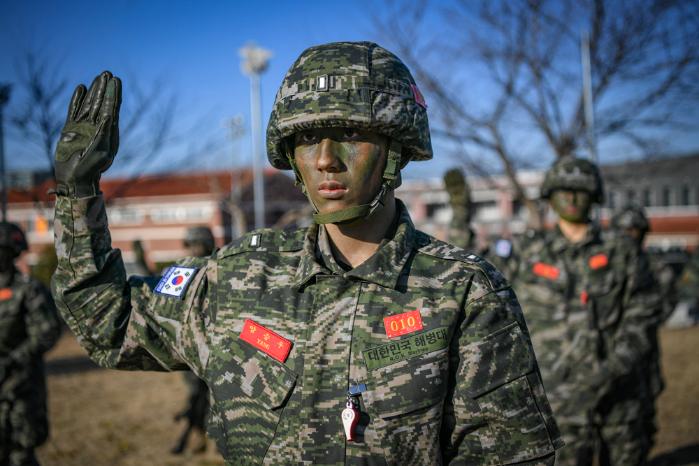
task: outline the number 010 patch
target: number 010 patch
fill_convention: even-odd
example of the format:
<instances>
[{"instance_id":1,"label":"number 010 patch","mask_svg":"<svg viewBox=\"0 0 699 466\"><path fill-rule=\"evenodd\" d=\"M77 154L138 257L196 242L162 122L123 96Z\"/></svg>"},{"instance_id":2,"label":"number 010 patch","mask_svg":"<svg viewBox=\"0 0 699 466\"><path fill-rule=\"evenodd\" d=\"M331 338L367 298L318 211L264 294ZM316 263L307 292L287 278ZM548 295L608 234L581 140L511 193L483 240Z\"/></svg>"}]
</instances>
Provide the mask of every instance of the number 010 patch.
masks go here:
<instances>
[{"instance_id":1,"label":"number 010 patch","mask_svg":"<svg viewBox=\"0 0 699 466\"><path fill-rule=\"evenodd\" d=\"M386 334L389 338L392 338L415 332L423 328L423 324L421 318L420 310L415 310L408 312L386 317L384 319L384 323Z\"/></svg>"},{"instance_id":2,"label":"number 010 patch","mask_svg":"<svg viewBox=\"0 0 699 466\"><path fill-rule=\"evenodd\" d=\"M155 293L177 297L182 297L187 287L197 270L197 268L193 268L176 266L172 266L167 269L155 288Z\"/></svg>"}]
</instances>

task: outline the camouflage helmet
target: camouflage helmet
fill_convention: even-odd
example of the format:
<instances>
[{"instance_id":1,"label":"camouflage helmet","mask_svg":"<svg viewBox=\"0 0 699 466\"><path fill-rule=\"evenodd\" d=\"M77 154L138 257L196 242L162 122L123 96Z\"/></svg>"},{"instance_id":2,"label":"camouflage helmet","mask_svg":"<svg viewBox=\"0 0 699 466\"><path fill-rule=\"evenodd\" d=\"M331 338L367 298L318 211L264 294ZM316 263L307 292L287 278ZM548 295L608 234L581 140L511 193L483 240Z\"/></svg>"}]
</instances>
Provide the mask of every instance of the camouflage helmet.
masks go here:
<instances>
[{"instance_id":1,"label":"camouflage helmet","mask_svg":"<svg viewBox=\"0 0 699 466\"><path fill-rule=\"evenodd\" d=\"M288 71L277 93L267 128L267 153L271 165L279 169L291 169L288 151L284 146L284 139L302 130L332 127L348 127L369 130L383 135L401 144L401 167L411 160L428 160L432 158L431 142L425 101L408 69L400 59L387 50L372 42L336 42L312 47L305 50Z\"/></svg>"},{"instance_id":2,"label":"camouflage helmet","mask_svg":"<svg viewBox=\"0 0 699 466\"><path fill-rule=\"evenodd\" d=\"M650 224L643 208L635 204L628 204L617 211L612 217L610 222L613 229L620 231L630 229L638 229L643 234L647 233L650 229Z\"/></svg>"},{"instance_id":3,"label":"camouflage helmet","mask_svg":"<svg viewBox=\"0 0 699 466\"><path fill-rule=\"evenodd\" d=\"M600 173L597 166L589 160L571 156L565 156L556 161L546 173L541 189L541 197L548 200L554 190L578 190L590 192L592 198L592 202L600 204L604 202L603 184Z\"/></svg>"},{"instance_id":4,"label":"camouflage helmet","mask_svg":"<svg viewBox=\"0 0 699 466\"><path fill-rule=\"evenodd\" d=\"M211 252L215 247L215 242L214 237L210 228L206 226L195 226L187 229L184 240L184 246L188 247L194 244L199 244L203 245L206 251Z\"/></svg>"},{"instance_id":5,"label":"camouflage helmet","mask_svg":"<svg viewBox=\"0 0 699 466\"><path fill-rule=\"evenodd\" d=\"M4 247L12 249L16 258L18 256L24 251L28 250L28 246L25 235L19 226L13 223L2 221L0 224L0 247Z\"/></svg>"}]
</instances>

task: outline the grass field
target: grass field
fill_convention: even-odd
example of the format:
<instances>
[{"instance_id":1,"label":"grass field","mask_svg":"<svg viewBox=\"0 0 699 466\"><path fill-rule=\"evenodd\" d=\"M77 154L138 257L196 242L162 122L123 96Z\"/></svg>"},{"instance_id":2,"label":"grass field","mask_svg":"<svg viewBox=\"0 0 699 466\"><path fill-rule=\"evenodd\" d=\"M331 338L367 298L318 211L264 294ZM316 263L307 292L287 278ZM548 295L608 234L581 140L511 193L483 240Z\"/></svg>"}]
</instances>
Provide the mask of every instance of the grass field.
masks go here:
<instances>
[{"instance_id":1,"label":"grass field","mask_svg":"<svg viewBox=\"0 0 699 466\"><path fill-rule=\"evenodd\" d=\"M67 331L56 347L48 354L50 410L52 433L50 440L38 450L43 466L141 466L146 465L181 466L211 466L224 464L211 441L205 455L174 456L168 452L184 426L173 422L173 415L182 408L187 394L180 374L113 371L96 368L86 360L85 354ZM699 326L687 329L661 331L664 370L667 386L659 401L659 429L656 447L653 452L653 466L699 464Z\"/></svg>"}]
</instances>

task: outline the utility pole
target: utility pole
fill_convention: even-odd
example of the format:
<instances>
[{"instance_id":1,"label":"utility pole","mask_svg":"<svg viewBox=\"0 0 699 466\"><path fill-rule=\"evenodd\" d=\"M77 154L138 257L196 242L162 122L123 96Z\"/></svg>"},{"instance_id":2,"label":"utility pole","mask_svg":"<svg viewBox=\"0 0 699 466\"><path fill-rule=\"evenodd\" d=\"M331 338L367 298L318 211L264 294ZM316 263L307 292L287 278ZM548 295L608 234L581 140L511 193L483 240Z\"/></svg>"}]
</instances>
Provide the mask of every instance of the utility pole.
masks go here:
<instances>
[{"instance_id":1,"label":"utility pole","mask_svg":"<svg viewBox=\"0 0 699 466\"><path fill-rule=\"evenodd\" d=\"M241 64L242 71L250 78L251 114L251 127L253 162L254 213L255 223L255 228L263 228L265 224L265 212L263 166L261 150L262 134L260 76L268 68L269 58L273 55L270 51L250 43L239 49L239 55L243 60Z\"/></svg>"},{"instance_id":2,"label":"utility pole","mask_svg":"<svg viewBox=\"0 0 699 466\"><path fill-rule=\"evenodd\" d=\"M594 125L594 114L592 88L591 69L589 43L589 34L583 33L581 41L581 54L582 70L583 92L584 112L586 133L588 146L591 158L594 163L598 164L598 156L596 144Z\"/></svg>"},{"instance_id":3,"label":"utility pole","mask_svg":"<svg viewBox=\"0 0 699 466\"><path fill-rule=\"evenodd\" d=\"M7 182L7 178L5 162L4 139L4 108L9 100L11 86L8 84L0 84L0 181L2 182L1 209L2 221L7 221L7 193L8 189Z\"/></svg>"},{"instance_id":4,"label":"utility pole","mask_svg":"<svg viewBox=\"0 0 699 466\"><path fill-rule=\"evenodd\" d=\"M229 202L230 206L231 224L231 241L244 234L247 227L245 224L245 218L241 206L242 191L235 161L239 154L238 149L238 140L245 134L244 120L242 115L237 115L227 120L227 126L230 132L229 136L233 142L231 174L231 189Z\"/></svg>"}]
</instances>

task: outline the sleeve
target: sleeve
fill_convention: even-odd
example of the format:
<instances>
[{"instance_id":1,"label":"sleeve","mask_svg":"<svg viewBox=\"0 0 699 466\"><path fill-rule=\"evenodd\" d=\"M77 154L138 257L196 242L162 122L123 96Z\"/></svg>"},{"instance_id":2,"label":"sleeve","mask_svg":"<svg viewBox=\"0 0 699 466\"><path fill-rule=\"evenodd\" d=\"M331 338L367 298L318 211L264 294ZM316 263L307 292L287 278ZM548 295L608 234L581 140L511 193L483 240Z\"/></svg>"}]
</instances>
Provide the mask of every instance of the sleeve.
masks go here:
<instances>
[{"instance_id":1,"label":"sleeve","mask_svg":"<svg viewBox=\"0 0 699 466\"><path fill-rule=\"evenodd\" d=\"M52 280L52 292L61 315L94 361L103 367L138 370L177 370L191 368L197 375L202 373L209 354L205 329L208 312L208 273L215 269L215 261L204 258L187 258L177 264L197 269L180 297L167 296L154 292L157 278L127 277L120 251L112 248L104 200L99 196L77 199L57 195L54 227L58 266Z\"/></svg>"},{"instance_id":2,"label":"sleeve","mask_svg":"<svg viewBox=\"0 0 699 466\"><path fill-rule=\"evenodd\" d=\"M626 284L622 299L621 317L614 334L604 363L606 371L614 380L624 377L636 369L649 354L652 344L649 337L659 323L662 308L661 297L653 276L646 256L643 252L629 251L626 262Z\"/></svg>"},{"instance_id":3,"label":"sleeve","mask_svg":"<svg viewBox=\"0 0 699 466\"><path fill-rule=\"evenodd\" d=\"M53 300L44 286L37 282L31 281L24 299L23 306L25 310L24 317L27 337L22 343L13 349L9 355L10 364L19 367L29 367L34 359L49 350L56 342L60 334L60 328Z\"/></svg>"},{"instance_id":4,"label":"sleeve","mask_svg":"<svg viewBox=\"0 0 699 466\"><path fill-rule=\"evenodd\" d=\"M555 451L562 443L546 397L524 319L515 295L498 272L493 269L487 274L499 276L499 286L493 287L490 279L483 274L477 274L470 286L469 297L465 303L463 321L452 342L450 367L453 375L446 403L444 433L448 435L447 456L449 464L553 464Z\"/></svg>"}]
</instances>

